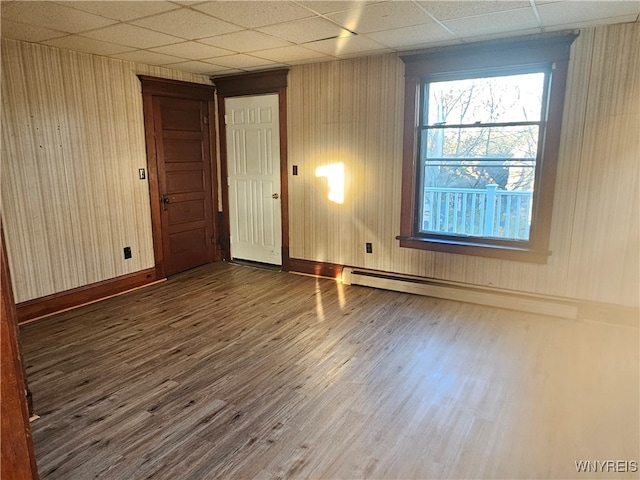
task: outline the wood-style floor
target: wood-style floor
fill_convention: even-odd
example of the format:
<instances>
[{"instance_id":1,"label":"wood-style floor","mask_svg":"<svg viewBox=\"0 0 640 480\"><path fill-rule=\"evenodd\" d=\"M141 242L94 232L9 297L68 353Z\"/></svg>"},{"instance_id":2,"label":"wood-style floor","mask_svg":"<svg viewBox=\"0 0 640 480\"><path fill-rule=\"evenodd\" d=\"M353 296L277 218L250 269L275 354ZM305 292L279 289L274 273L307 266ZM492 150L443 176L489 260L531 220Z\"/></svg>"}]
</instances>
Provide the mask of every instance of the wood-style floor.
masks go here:
<instances>
[{"instance_id":1,"label":"wood-style floor","mask_svg":"<svg viewBox=\"0 0 640 480\"><path fill-rule=\"evenodd\" d=\"M23 326L21 340L36 412L42 417L32 424L41 479L177 479L326 478L638 478L639 472L577 474L575 461L639 461L639 335L635 328L533 315L362 287L342 285L334 281L221 263L202 267L174 277L164 283Z\"/></svg>"}]
</instances>

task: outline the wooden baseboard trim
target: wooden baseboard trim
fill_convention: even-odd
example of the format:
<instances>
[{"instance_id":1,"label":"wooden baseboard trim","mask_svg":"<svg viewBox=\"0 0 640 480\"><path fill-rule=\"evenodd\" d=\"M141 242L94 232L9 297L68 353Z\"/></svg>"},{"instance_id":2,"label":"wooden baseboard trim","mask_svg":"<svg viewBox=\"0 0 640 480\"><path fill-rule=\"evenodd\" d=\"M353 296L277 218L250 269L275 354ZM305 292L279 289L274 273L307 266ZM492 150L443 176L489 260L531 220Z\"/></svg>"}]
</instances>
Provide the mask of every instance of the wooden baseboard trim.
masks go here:
<instances>
[{"instance_id":1,"label":"wooden baseboard trim","mask_svg":"<svg viewBox=\"0 0 640 480\"><path fill-rule=\"evenodd\" d=\"M293 258L289 258L286 267L286 271L293 273L301 273L318 276L332 278L341 278L344 266L342 265L298 259Z\"/></svg>"},{"instance_id":2,"label":"wooden baseboard trim","mask_svg":"<svg viewBox=\"0 0 640 480\"><path fill-rule=\"evenodd\" d=\"M117 295L154 283L158 280L156 276L156 269L152 268L106 280L88 285L42 297L17 304L17 311L18 323L23 323L37 319L94 302Z\"/></svg>"}]
</instances>

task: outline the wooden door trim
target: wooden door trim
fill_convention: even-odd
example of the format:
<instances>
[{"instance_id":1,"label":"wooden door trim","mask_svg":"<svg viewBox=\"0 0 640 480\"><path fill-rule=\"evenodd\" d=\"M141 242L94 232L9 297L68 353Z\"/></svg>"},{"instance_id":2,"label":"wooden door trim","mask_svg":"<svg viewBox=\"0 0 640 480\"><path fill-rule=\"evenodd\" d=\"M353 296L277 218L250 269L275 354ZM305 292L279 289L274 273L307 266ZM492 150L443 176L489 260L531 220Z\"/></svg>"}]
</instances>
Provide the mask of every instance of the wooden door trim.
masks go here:
<instances>
[{"instance_id":1,"label":"wooden door trim","mask_svg":"<svg viewBox=\"0 0 640 480\"><path fill-rule=\"evenodd\" d=\"M217 159L215 145L215 112L214 101L215 89L212 85L208 85L169 79L138 75L142 87L143 107L148 178L150 197L152 232L156 275L157 279L166 278L166 271L164 259L160 183L157 152L155 141L155 130L153 97L170 97L207 102L207 110L209 114L209 120L208 124L211 185L211 206L214 237L220 239L220 226L218 220L218 184L215 172L217 172ZM219 248L214 248L214 261L222 260Z\"/></svg>"},{"instance_id":2,"label":"wooden door trim","mask_svg":"<svg viewBox=\"0 0 640 480\"><path fill-rule=\"evenodd\" d=\"M170 79L160 78L143 75L138 75L142 85L142 93L144 94L161 96L179 98L184 98L203 101L213 101L214 86L210 85L182 81Z\"/></svg>"},{"instance_id":3,"label":"wooden door trim","mask_svg":"<svg viewBox=\"0 0 640 480\"><path fill-rule=\"evenodd\" d=\"M223 255L226 260L231 260L230 247L230 226L228 188L226 184L228 176L226 140L226 126L224 121L225 109L225 99L230 97L247 96L252 96L264 94L278 94L279 108L280 164L280 172L282 240L281 248L282 254L282 271L289 271L289 223L288 200L288 168L287 145L287 81L288 69L275 70L221 77L212 77L218 95L218 117L221 179L222 217L220 240Z\"/></svg>"},{"instance_id":4,"label":"wooden door trim","mask_svg":"<svg viewBox=\"0 0 640 480\"><path fill-rule=\"evenodd\" d=\"M225 97L242 96L249 96L272 93L279 93L279 90L287 87L287 81L288 69L273 70L226 76L216 77L211 77L219 96Z\"/></svg>"},{"instance_id":5,"label":"wooden door trim","mask_svg":"<svg viewBox=\"0 0 640 480\"><path fill-rule=\"evenodd\" d=\"M0 309L1 329L1 402L1 456L0 469L3 477L23 480L30 479L38 479L37 467L29 419L26 393L26 383L22 358L18 337L16 309L12 289L10 274L5 247L2 223L0 218L1 280L1 305Z\"/></svg>"}]
</instances>

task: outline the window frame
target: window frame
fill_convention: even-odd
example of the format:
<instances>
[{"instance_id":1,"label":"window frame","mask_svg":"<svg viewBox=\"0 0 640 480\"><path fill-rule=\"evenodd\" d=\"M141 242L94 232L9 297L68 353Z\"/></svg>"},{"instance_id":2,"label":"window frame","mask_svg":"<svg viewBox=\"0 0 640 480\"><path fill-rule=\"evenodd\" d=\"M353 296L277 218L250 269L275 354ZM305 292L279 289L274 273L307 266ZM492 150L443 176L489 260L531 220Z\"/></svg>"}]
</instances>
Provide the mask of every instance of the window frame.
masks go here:
<instances>
[{"instance_id":1,"label":"window frame","mask_svg":"<svg viewBox=\"0 0 640 480\"><path fill-rule=\"evenodd\" d=\"M405 88L401 215L400 234L397 238L401 247L539 263L546 263L550 254L549 243L565 91L571 44L578 35L574 32L562 32L557 34L528 37L433 49L420 54L400 56L405 65ZM441 234L425 234L417 228L420 209L417 200L421 163L418 158L422 89L425 80L448 77L469 78L503 70L529 69L533 67L547 68L551 72L547 94L546 128L540 139L536 167L531 226L529 241L502 240L494 237L472 237Z\"/></svg>"}]
</instances>

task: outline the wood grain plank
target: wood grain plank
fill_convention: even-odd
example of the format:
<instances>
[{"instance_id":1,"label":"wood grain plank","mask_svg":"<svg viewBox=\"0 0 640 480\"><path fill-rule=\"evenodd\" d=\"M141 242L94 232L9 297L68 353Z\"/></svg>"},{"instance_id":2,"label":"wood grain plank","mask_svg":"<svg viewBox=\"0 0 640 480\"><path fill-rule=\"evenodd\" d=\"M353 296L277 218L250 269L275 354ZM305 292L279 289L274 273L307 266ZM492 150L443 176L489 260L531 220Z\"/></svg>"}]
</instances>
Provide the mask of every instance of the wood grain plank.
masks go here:
<instances>
[{"instance_id":1,"label":"wood grain plank","mask_svg":"<svg viewBox=\"0 0 640 480\"><path fill-rule=\"evenodd\" d=\"M638 328L548 317L342 284L335 281L218 262L180 274L161 284L21 327L28 376L34 392L35 408L42 418L33 424L36 451L43 478L253 478L576 478L575 459L636 459L640 445ZM616 478L637 478L637 472L616 473Z\"/></svg>"}]
</instances>

